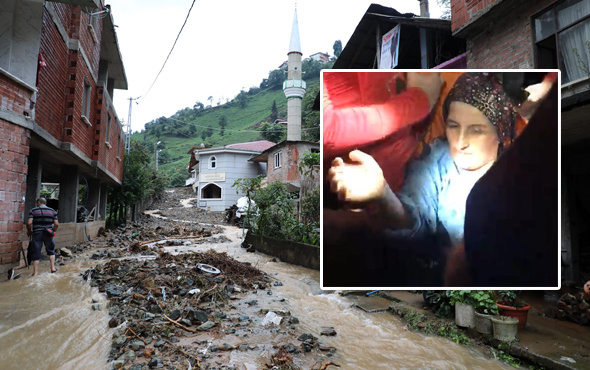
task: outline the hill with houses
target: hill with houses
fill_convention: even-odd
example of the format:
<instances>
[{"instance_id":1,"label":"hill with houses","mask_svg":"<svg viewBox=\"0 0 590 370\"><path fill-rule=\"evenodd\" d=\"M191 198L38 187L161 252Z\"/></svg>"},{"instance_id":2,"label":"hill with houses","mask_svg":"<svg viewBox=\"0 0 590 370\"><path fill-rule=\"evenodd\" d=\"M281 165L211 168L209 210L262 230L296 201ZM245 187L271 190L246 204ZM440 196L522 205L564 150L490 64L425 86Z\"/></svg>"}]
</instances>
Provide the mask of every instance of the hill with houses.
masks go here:
<instances>
[{"instance_id":1,"label":"hill with houses","mask_svg":"<svg viewBox=\"0 0 590 370\"><path fill-rule=\"evenodd\" d=\"M286 136L287 100L281 87L286 78L285 67L281 67L270 72L268 77L263 79L260 85L240 92L236 97L223 103L219 102L213 107L212 100L204 103L197 101L194 105L180 110L170 117L160 117L146 123L144 130L132 134L131 139L141 143L154 153L158 141L158 168L170 181L169 186L182 186L188 176L186 168L189 161L188 151L194 146L198 146L202 143L207 147L211 147L266 139L275 142L283 140ZM307 84L307 90L302 102L302 140L319 141L319 112L311 110L319 89L320 69L331 68L333 63L308 58L302 62L303 78Z\"/></svg>"}]
</instances>

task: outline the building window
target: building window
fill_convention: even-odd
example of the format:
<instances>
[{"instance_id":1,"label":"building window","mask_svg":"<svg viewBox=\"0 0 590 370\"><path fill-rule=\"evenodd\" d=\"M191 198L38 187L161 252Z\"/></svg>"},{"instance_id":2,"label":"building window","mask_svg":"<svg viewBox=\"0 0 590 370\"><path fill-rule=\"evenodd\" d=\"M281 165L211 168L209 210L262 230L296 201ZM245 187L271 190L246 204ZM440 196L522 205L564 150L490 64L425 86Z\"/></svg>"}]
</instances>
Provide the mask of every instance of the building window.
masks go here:
<instances>
[{"instance_id":1,"label":"building window","mask_svg":"<svg viewBox=\"0 0 590 370\"><path fill-rule=\"evenodd\" d=\"M209 169L215 169L216 167L217 161L215 156L210 156L209 159Z\"/></svg>"},{"instance_id":2,"label":"building window","mask_svg":"<svg viewBox=\"0 0 590 370\"><path fill-rule=\"evenodd\" d=\"M201 189L201 199L221 199L221 191L222 189L217 184L211 183L212 184L208 184Z\"/></svg>"},{"instance_id":3,"label":"building window","mask_svg":"<svg viewBox=\"0 0 590 370\"><path fill-rule=\"evenodd\" d=\"M91 87L89 83L85 80L84 83L83 95L82 100L82 116L87 118L88 121L90 117L91 90Z\"/></svg>"},{"instance_id":4,"label":"building window","mask_svg":"<svg viewBox=\"0 0 590 370\"><path fill-rule=\"evenodd\" d=\"M281 152L276 152L274 156L274 168L280 168L281 166Z\"/></svg>"},{"instance_id":5,"label":"building window","mask_svg":"<svg viewBox=\"0 0 590 370\"><path fill-rule=\"evenodd\" d=\"M117 146L117 158L120 158L121 146L121 136L119 133L118 137Z\"/></svg>"},{"instance_id":6,"label":"building window","mask_svg":"<svg viewBox=\"0 0 590 370\"><path fill-rule=\"evenodd\" d=\"M559 68L562 72L562 83L565 83L588 77L590 73L590 0L567 0L552 6L533 18L534 34L536 49L536 68Z\"/></svg>"}]
</instances>

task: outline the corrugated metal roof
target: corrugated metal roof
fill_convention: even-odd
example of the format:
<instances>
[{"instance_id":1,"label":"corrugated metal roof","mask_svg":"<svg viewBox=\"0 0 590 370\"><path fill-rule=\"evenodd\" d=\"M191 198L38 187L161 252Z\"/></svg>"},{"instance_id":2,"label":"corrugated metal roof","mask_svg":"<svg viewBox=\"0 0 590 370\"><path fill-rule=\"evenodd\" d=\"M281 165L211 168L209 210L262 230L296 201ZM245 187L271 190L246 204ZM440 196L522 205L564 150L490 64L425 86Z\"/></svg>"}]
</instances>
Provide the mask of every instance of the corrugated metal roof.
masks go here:
<instances>
[{"instance_id":1,"label":"corrugated metal roof","mask_svg":"<svg viewBox=\"0 0 590 370\"><path fill-rule=\"evenodd\" d=\"M267 140L261 140L259 141L249 142L243 143L239 143L227 145L226 144L225 148L238 149L258 151L262 152L263 151L275 145L276 144L272 142Z\"/></svg>"},{"instance_id":2,"label":"corrugated metal roof","mask_svg":"<svg viewBox=\"0 0 590 370\"><path fill-rule=\"evenodd\" d=\"M251 151L262 152L276 144L272 142L267 140L261 140L259 141L249 142L230 144L223 146L208 148L199 150L199 152L204 152L208 151L217 150L216 151L225 149L242 150Z\"/></svg>"}]
</instances>

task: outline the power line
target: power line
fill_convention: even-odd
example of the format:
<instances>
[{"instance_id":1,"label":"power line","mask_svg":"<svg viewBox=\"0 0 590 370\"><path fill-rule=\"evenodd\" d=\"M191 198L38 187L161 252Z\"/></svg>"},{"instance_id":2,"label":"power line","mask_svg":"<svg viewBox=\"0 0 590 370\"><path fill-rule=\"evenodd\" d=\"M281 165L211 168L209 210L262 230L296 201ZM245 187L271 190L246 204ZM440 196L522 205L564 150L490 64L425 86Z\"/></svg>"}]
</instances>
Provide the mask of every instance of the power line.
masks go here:
<instances>
[{"instance_id":1,"label":"power line","mask_svg":"<svg viewBox=\"0 0 590 370\"><path fill-rule=\"evenodd\" d=\"M210 128L214 130L218 130L220 131L222 130L232 132L261 132L261 130L246 130L226 129L216 128L208 126L198 125L199 124L184 121L173 118L170 118L172 117L166 119L182 123L189 125L193 125L197 127L206 128ZM316 127L310 127L302 128L302 131L315 130L321 128L318 126ZM285 130L283 130L267 130L267 132L281 132Z\"/></svg>"},{"instance_id":2,"label":"power line","mask_svg":"<svg viewBox=\"0 0 590 370\"><path fill-rule=\"evenodd\" d=\"M143 96L145 99L145 97L151 90L160 75L164 68L182 32L186 24L196 0L193 0L193 1L185 19L185 20L176 38L172 47L161 68L151 85L147 91Z\"/></svg>"}]
</instances>

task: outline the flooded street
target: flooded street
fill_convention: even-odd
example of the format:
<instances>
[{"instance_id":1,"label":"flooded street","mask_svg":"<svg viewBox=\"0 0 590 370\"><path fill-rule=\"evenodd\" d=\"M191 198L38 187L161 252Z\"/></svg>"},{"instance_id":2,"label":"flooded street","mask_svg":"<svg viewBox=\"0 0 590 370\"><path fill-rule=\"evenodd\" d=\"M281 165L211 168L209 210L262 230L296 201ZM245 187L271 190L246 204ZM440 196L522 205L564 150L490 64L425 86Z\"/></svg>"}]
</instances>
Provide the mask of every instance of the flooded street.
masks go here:
<instances>
[{"instance_id":1,"label":"flooded street","mask_svg":"<svg viewBox=\"0 0 590 370\"><path fill-rule=\"evenodd\" d=\"M33 268L20 270L22 276L18 279L0 283L0 368L20 370L25 369L106 369L106 362L111 343L107 338L111 337L108 327L108 310L92 310L92 299L105 308L107 302L106 297L80 278L80 273L96 262L76 262L60 267L58 273L50 275L47 261L42 261L40 275L34 278L29 276Z\"/></svg>"},{"instance_id":2,"label":"flooded street","mask_svg":"<svg viewBox=\"0 0 590 370\"><path fill-rule=\"evenodd\" d=\"M409 331L398 317L386 312L368 313L352 306L358 297L343 297L339 293L322 291L319 287L319 272L275 261L272 257L257 253L249 253L241 247L242 230L232 226L222 226L222 234L215 234L204 241L184 238L148 243L148 248L175 254L191 251L204 252L211 249L217 252L224 252L240 262L247 262L271 276L269 287L244 292L223 307L229 317L248 316L251 323L247 326L234 325L227 321L219 321L220 330L216 332L203 332L179 338L182 348L198 347L198 353L210 356L205 368L260 369L277 350L276 346L289 344L301 349L301 342L296 339L300 334L311 333L325 348L334 347L334 353L316 351L292 354L295 365L308 369L331 361L345 369L507 369L511 367L488 358L476 349L459 345L449 340ZM61 267L57 274L48 274L47 261L42 261L40 276L33 279L25 268L22 278L0 284L0 369L109 369L113 366L108 361L114 329L108 329L109 319L106 296L81 278L81 273L96 265L97 261L90 260L87 253ZM279 330L263 325L264 309L280 312L288 312L300 322L295 325L282 323ZM212 348L225 344L234 346L235 350L216 352ZM324 336L320 334L326 327L333 327L337 334L333 336ZM92 310L93 298L101 305L101 310ZM175 210L175 219L182 221L178 216L181 211ZM188 362L184 362L179 368L188 369ZM142 368L148 369L147 362L144 358ZM257 300L255 306L248 303Z\"/></svg>"}]
</instances>

